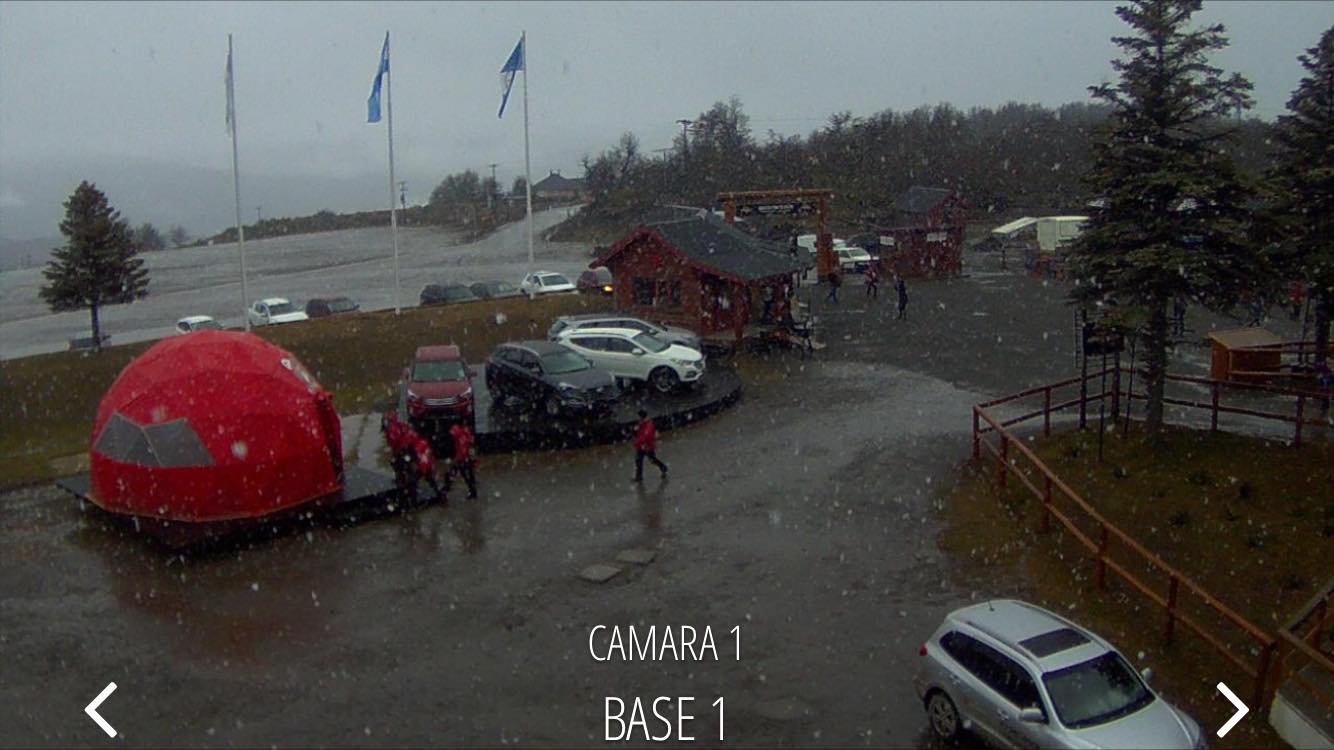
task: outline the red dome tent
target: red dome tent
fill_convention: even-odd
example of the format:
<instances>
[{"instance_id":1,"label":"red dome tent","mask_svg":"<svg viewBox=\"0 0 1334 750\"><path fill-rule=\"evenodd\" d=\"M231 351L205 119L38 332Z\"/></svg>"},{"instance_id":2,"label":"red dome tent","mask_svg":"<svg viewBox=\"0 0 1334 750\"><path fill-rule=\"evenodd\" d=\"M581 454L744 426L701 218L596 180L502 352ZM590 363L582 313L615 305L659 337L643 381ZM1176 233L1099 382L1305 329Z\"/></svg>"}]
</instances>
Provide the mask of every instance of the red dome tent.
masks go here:
<instances>
[{"instance_id":1,"label":"red dome tent","mask_svg":"<svg viewBox=\"0 0 1334 750\"><path fill-rule=\"evenodd\" d=\"M208 330L163 340L126 366L100 403L91 441L91 500L109 512L184 522L208 522L262 517L339 491L342 481L341 427L330 397L292 354L249 333Z\"/></svg>"}]
</instances>

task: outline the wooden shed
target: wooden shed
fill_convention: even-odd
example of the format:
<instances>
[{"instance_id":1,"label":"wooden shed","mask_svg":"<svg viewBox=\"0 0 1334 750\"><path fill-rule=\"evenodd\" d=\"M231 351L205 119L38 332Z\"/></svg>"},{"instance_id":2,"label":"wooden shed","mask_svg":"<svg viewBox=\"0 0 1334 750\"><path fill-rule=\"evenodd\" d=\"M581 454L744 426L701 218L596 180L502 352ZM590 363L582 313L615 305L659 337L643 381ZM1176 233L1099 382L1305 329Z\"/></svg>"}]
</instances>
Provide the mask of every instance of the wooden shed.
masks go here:
<instances>
[{"instance_id":1,"label":"wooden shed","mask_svg":"<svg viewBox=\"0 0 1334 750\"><path fill-rule=\"evenodd\" d=\"M941 278L959 276L962 269L962 253L966 205L959 194L948 189L913 186L896 200L894 214L875 222L882 268L905 277Z\"/></svg>"},{"instance_id":2,"label":"wooden shed","mask_svg":"<svg viewBox=\"0 0 1334 750\"><path fill-rule=\"evenodd\" d=\"M794 274L803 270L801 259L791 254L785 246L755 238L715 217L705 216L640 225L589 266L607 266L614 278L614 301L617 308L650 320L686 326L702 336L732 330L739 341L747 325L765 318L778 319L784 315L791 301Z\"/></svg>"},{"instance_id":3,"label":"wooden shed","mask_svg":"<svg viewBox=\"0 0 1334 750\"><path fill-rule=\"evenodd\" d=\"M1211 344L1211 365L1210 376L1217 380L1260 381L1279 375L1281 367L1281 339L1276 335L1258 326L1214 331L1207 334ZM1273 347L1264 350L1256 347Z\"/></svg>"}]
</instances>

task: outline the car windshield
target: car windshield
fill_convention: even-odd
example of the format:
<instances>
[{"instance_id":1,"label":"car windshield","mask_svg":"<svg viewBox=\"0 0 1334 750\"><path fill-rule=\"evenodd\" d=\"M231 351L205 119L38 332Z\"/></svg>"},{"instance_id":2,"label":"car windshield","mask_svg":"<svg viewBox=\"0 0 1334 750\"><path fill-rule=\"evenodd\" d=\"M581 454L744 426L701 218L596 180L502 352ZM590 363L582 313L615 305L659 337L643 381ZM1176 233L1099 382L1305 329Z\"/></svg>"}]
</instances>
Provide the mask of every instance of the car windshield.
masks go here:
<instances>
[{"instance_id":1,"label":"car windshield","mask_svg":"<svg viewBox=\"0 0 1334 750\"><path fill-rule=\"evenodd\" d=\"M515 287L507 282L501 281L497 281L488 285L488 288L492 294L506 293L516 291Z\"/></svg>"},{"instance_id":2,"label":"car windshield","mask_svg":"<svg viewBox=\"0 0 1334 750\"><path fill-rule=\"evenodd\" d=\"M584 371L591 368L591 364L581 356L572 351L559 351L542 356L541 361L543 370L546 374L555 375Z\"/></svg>"},{"instance_id":3,"label":"car windshield","mask_svg":"<svg viewBox=\"0 0 1334 750\"><path fill-rule=\"evenodd\" d=\"M669 345L652 335L647 333L642 333L633 337L632 341L646 350L653 353L659 353L667 349Z\"/></svg>"},{"instance_id":4,"label":"car windshield","mask_svg":"<svg viewBox=\"0 0 1334 750\"><path fill-rule=\"evenodd\" d=\"M277 304L272 304L268 306L269 315L280 315L295 312L296 310L295 306L289 302Z\"/></svg>"},{"instance_id":5,"label":"car windshield","mask_svg":"<svg viewBox=\"0 0 1334 750\"><path fill-rule=\"evenodd\" d=\"M195 330L222 329L222 325L215 320L206 320L195 323L192 327Z\"/></svg>"},{"instance_id":6,"label":"car windshield","mask_svg":"<svg viewBox=\"0 0 1334 750\"><path fill-rule=\"evenodd\" d=\"M329 308L332 312L339 313L353 311L356 307L355 303L347 299L340 299L329 302Z\"/></svg>"},{"instance_id":7,"label":"car windshield","mask_svg":"<svg viewBox=\"0 0 1334 750\"><path fill-rule=\"evenodd\" d=\"M475 298L475 295L470 290L465 287L447 287L442 292L442 297L447 300L465 300Z\"/></svg>"},{"instance_id":8,"label":"car windshield","mask_svg":"<svg viewBox=\"0 0 1334 750\"><path fill-rule=\"evenodd\" d=\"M571 283L563 276L556 274L551 274L547 275L539 276L540 283L544 286L551 286Z\"/></svg>"},{"instance_id":9,"label":"car windshield","mask_svg":"<svg viewBox=\"0 0 1334 750\"><path fill-rule=\"evenodd\" d=\"M606 284L612 283L612 275L608 268L603 267L595 270L595 276L599 283Z\"/></svg>"},{"instance_id":10,"label":"car windshield","mask_svg":"<svg viewBox=\"0 0 1334 750\"><path fill-rule=\"evenodd\" d=\"M1134 712L1152 702L1154 698L1136 674L1116 652L1109 652L1092 660L1043 675L1043 680L1057 715L1065 726L1075 729L1102 724Z\"/></svg>"},{"instance_id":11,"label":"car windshield","mask_svg":"<svg viewBox=\"0 0 1334 750\"><path fill-rule=\"evenodd\" d=\"M462 363L458 361L418 361L412 368L412 381L417 382L433 382L456 381L466 379L466 372Z\"/></svg>"}]
</instances>

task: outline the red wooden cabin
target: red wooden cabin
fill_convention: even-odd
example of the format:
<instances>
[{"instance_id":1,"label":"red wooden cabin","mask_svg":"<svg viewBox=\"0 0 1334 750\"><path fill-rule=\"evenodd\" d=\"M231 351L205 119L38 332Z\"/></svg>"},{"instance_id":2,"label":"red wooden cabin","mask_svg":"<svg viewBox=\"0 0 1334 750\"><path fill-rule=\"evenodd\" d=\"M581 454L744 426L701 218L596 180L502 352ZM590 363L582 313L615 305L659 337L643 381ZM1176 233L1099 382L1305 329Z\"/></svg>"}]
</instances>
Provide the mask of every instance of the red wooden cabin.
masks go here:
<instances>
[{"instance_id":1,"label":"red wooden cabin","mask_svg":"<svg viewBox=\"0 0 1334 750\"><path fill-rule=\"evenodd\" d=\"M967 207L959 193L944 189L913 186L896 200L894 214L874 230L880 237L879 251L883 271L906 277L943 278L957 276L961 274L964 227Z\"/></svg>"}]
</instances>

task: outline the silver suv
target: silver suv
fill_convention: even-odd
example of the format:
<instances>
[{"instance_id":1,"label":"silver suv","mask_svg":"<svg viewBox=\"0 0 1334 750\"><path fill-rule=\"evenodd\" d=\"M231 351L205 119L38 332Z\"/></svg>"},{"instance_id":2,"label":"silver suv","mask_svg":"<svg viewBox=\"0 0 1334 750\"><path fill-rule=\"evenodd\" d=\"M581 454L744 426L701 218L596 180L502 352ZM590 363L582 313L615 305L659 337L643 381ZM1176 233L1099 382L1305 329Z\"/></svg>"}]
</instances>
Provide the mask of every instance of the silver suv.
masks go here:
<instances>
[{"instance_id":1,"label":"silver suv","mask_svg":"<svg viewBox=\"0 0 1334 750\"><path fill-rule=\"evenodd\" d=\"M1202 748L1206 744L1197 722L1156 695L1141 677L1114 647L1091 632L1037 606L1014 600L996 600L953 611L919 651L922 658L913 682L936 735L951 740L966 728L991 744L1003 747L1084 748Z\"/></svg>"},{"instance_id":2,"label":"silver suv","mask_svg":"<svg viewBox=\"0 0 1334 750\"><path fill-rule=\"evenodd\" d=\"M548 340L558 341L563 331L596 328L609 328L632 329L651 334L657 338L670 344L679 344L702 352L700 337L688 329L667 325L657 325L641 319L619 313L594 313L558 317L548 331Z\"/></svg>"}]
</instances>

